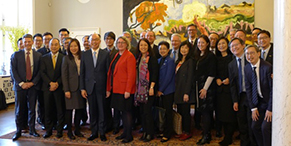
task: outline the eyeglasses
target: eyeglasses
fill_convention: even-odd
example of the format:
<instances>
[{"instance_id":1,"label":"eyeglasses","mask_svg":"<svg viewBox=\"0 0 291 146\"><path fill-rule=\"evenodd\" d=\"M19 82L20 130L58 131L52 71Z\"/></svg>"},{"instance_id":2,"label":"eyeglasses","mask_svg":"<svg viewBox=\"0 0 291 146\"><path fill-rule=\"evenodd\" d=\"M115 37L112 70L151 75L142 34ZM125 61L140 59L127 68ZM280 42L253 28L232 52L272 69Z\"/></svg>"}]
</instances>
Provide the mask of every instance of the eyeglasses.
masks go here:
<instances>
[{"instance_id":1,"label":"eyeglasses","mask_svg":"<svg viewBox=\"0 0 291 146\"><path fill-rule=\"evenodd\" d=\"M126 44L126 42L117 42L117 44Z\"/></svg>"},{"instance_id":2,"label":"eyeglasses","mask_svg":"<svg viewBox=\"0 0 291 146\"><path fill-rule=\"evenodd\" d=\"M259 37L258 40L265 40L269 38L266 36L264 37Z\"/></svg>"}]
</instances>

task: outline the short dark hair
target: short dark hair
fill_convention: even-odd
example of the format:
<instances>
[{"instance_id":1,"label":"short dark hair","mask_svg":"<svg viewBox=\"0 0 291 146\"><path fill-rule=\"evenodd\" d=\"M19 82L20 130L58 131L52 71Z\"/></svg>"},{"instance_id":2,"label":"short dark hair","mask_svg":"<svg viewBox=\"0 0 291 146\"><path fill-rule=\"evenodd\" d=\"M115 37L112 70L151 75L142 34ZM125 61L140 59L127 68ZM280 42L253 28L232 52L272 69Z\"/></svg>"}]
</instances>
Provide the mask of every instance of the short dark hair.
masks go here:
<instances>
[{"instance_id":1,"label":"short dark hair","mask_svg":"<svg viewBox=\"0 0 291 146\"><path fill-rule=\"evenodd\" d=\"M36 37L41 37L42 40L42 35L40 33L36 33L33 37L33 41L35 38Z\"/></svg>"},{"instance_id":2,"label":"short dark hair","mask_svg":"<svg viewBox=\"0 0 291 146\"><path fill-rule=\"evenodd\" d=\"M229 46L230 48L230 44L235 40L239 40L239 41L241 45L245 45L245 43L242 39L238 38L234 37L236 38L234 38L229 42Z\"/></svg>"},{"instance_id":3,"label":"short dark hair","mask_svg":"<svg viewBox=\"0 0 291 146\"><path fill-rule=\"evenodd\" d=\"M269 36L270 39L271 35L269 31L265 30L261 30L258 34L258 36L263 33Z\"/></svg>"},{"instance_id":4,"label":"short dark hair","mask_svg":"<svg viewBox=\"0 0 291 146\"><path fill-rule=\"evenodd\" d=\"M108 31L110 32L106 32L104 35L104 40L108 37L112 37L110 38L114 39L115 42L116 36L112 31Z\"/></svg>"},{"instance_id":5,"label":"short dark hair","mask_svg":"<svg viewBox=\"0 0 291 146\"><path fill-rule=\"evenodd\" d=\"M246 51L248 49L252 47L254 47L256 51L256 52L260 52L260 49L255 45L250 45L246 46L244 50Z\"/></svg>"},{"instance_id":6,"label":"short dark hair","mask_svg":"<svg viewBox=\"0 0 291 146\"><path fill-rule=\"evenodd\" d=\"M53 34L49 32L45 32L43 35L43 36L50 35L53 37Z\"/></svg>"},{"instance_id":7,"label":"short dark hair","mask_svg":"<svg viewBox=\"0 0 291 146\"><path fill-rule=\"evenodd\" d=\"M197 30L197 26L194 24L189 24L187 27L187 29L192 26L194 26Z\"/></svg>"},{"instance_id":8,"label":"short dark hair","mask_svg":"<svg viewBox=\"0 0 291 146\"><path fill-rule=\"evenodd\" d=\"M32 35L30 34L24 34L22 38L22 39L26 38L30 38L33 39Z\"/></svg>"},{"instance_id":9,"label":"short dark hair","mask_svg":"<svg viewBox=\"0 0 291 146\"><path fill-rule=\"evenodd\" d=\"M61 28L59 31L59 33L63 31L66 31L69 35L70 33L67 28Z\"/></svg>"},{"instance_id":10,"label":"short dark hair","mask_svg":"<svg viewBox=\"0 0 291 146\"><path fill-rule=\"evenodd\" d=\"M165 45L167 48L168 50L170 48L170 44L166 41L161 41L158 45L159 48L161 45Z\"/></svg>"},{"instance_id":11,"label":"short dark hair","mask_svg":"<svg viewBox=\"0 0 291 146\"><path fill-rule=\"evenodd\" d=\"M17 44L20 42L18 41L22 41L22 37L17 40Z\"/></svg>"},{"instance_id":12,"label":"short dark hair","mask_svg":"<svg viewBox=\"0 0 291 146\"><path fill-rule=\"evenodd\" d=\"M262 31L262 29L257 27L256 27L252 29L252 31L257 30Z\"/></svg>"},{"instance_id":13,"label":"short dark hair","mask_svg":"<svg viewBox=\"0 0 291 146\"><path fill-rule=\"evenodd\" d=\"M236 33L240 31L243 32L246 37L247 32L246 34L245 30L241 29L238 29L236 32Z\"/></svg>"}]
</instances>

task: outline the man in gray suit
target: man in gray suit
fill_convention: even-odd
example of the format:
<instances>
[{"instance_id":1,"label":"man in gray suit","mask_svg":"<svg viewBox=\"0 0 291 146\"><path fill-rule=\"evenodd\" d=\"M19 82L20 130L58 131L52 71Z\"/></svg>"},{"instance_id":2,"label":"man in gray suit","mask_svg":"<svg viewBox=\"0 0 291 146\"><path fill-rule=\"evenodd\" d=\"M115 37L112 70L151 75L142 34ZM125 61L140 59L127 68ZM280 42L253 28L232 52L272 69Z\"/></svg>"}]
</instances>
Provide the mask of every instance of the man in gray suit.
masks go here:
<instances>
[{"instance_id":1,"label":"man in gray suit","mask_svg":"<svg viewBox=\"0 0 291 146\"><path fill-rule=\"evenodd\" d=\"M104 113L104 105L106 92L106 88L107 74L110 61L109 52L106 50L100 49L99 46L101 42L100 35L98 34L92 34L89 38L89 42L92 49L85 51L82 55L81 59L80 74L80 85L81 93L84 98L88 99L90 119L91 135L87 140L91 141L98 138L98 132L100 133L100 137L101 141L106 141L107 139L105 136L105 131L104 120L105 122Z\"/></svg>"}]
</instances>

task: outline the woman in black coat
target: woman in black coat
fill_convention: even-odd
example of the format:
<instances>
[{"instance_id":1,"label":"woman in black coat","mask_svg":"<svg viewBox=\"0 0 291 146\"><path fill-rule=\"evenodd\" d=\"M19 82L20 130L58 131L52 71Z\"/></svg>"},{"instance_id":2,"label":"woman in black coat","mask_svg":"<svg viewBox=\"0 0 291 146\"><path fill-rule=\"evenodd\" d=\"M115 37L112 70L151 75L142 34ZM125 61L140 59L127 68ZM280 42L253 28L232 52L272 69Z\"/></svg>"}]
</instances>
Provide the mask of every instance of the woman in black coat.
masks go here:
<instances>
[{"instance_id":1,"label":"woman in black coat","mask_svg":"<svg viewBox=\"0 0 291 146\"><path fill-rule=\"evenodd\" d=\"M157 90L157 86L154 85L158 82L158 72L159 70L158 63L157 59L153 53L149 41L146 39L141 39L138 43L137 50L138 54L137 65L137 78L135 100L135 104L140 106L140 112L142 125L144 132L140 140L147 142L151 141L153 139L154 131L154 124L152 112L152 108L155 100L154 96Z\"/></svg>"},{"instance_id":2,"label":"woman in black coat","mask_svg":"<svg viewBox=\"0 0 291 146\"><path fill-rule=\"evenodd\" d=\"M176 63L176 67L175 86L176 88L174 96L174 101L177 105L177 111L182 117L182 126L183 134L182 134L178 136L180 140L184 140L188 139L192 137L191 130L191 122L190 107L191 103L194 103L195 99L190 97L192 81L193 72L193 68L194 64L193 63L193 59L189 56L191 56L192 49L191 44L187 41L183 41L185 42L182 42L179 48L179 50L178 59Z\"/></svg>"},{"instance_id":3,"label":"woman in black coat","mask_svg":"<svg viewBox=\"0 0 291 146\"><path fill-rule=\"evenodd\" d=\"M194 77L195 75L194 80L196 99L196 103L197 109L201 112L202 116L201 121L203 124L202 128L203 130L203 136L197 143L198 145L202 145L206 143L210 143L211 137L210 131L211 129L211 116L214 109L213 100L214 100L215 92L214 83L213 81L216 74L216 59L215 55L211 52L209 50L210 42L207 36L203 35L201 35L198 39L197 47L195 48L194 55L194 62L195 66Z\"/></svg>"},{"instance_id":4,"label":"woman in black coat","mask_svg":"<svg viewBox=\"0 0 291 146\"><path fill-rule=\"evenodd\" d=\"M228 46L229 42L227 38L223 37L221 37L217 42L216 48L218 49L216 53L217 57L217 70L216 81L217 87L216 110L216 114L218 119L215 119L223 123L225 137L224 138L219 144L224 145L230 145L232 142L232 137L235 129L236 123L236 117L235 112L233 109L233 104L230 92L228 73L228 65L232 60L232 54Z\"/></svg>"}]
</instances>

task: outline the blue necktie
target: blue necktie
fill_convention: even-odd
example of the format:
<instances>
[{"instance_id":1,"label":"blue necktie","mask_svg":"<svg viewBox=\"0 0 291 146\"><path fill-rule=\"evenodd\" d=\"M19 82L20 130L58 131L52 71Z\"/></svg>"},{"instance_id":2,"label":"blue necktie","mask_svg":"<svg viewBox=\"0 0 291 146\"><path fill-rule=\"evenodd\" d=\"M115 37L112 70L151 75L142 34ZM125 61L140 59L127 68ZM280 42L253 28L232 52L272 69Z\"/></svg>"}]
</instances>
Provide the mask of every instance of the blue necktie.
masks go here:
<instances>
[{"instance_id":1,"label":"blue necktie","mask_svg":"<svg viewBox=\"0 0 291 146\"><path fill-rule=\"evenodd\" d=\"M238 59L239 65L239 73L238 71L239 79L239 93L243 92L242 91L242 70L241 59L240 58Z\"/></svg>"},{"instance_id":2,"label":"blue necktie","mask_svg":"<svg viewBox=\"0 0 291 146\"><path fill-rule=\"evenodd\" d=\"M258 103L258 98L257 95L258 97L257 84L257 78L256 71L256 67L253 67L252 78L252 101L255 107Z\"/></svg>"},{"instance_id":3,"label":"blue necktie","mask_svg":"<svg viewBox=\"0 0 291 146\"><path fill-rule=\"evenodd\" d=\"M95 55L93 55L94 67L96 67L97 59L97 55L95 54L97 54L95 50L93 54Z\"/></svg>"},{"instance_id":4,"label":"blue necktie","mask_svg":"<svg viewBox=\"0 0 291 146\"><path fill-rule=\"evenodd\" d=\"M174 51L173 54L173 58L176 62L176 51Z\"/></svg>"}]
</instances>

